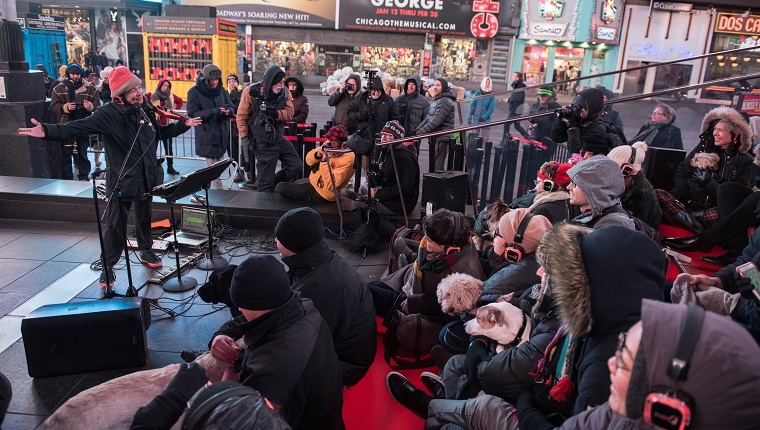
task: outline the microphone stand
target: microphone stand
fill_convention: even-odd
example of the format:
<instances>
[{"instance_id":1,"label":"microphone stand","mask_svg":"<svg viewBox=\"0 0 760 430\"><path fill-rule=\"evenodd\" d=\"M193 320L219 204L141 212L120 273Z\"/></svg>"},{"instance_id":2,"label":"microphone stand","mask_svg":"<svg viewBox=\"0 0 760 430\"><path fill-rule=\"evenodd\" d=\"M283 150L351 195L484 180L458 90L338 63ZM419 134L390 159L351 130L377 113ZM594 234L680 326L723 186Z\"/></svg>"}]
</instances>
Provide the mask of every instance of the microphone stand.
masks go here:
<instances>
[{"instance_id":1,"label":"microphone stand","mask_svg":"<svg viewBox=\"0 0 760 430\"><path fill-rule=\"evenodd\" d=\"M214 255L213 228L213 221L210 214L210 207L208 191L210 183L206 183L203 187L205 194L205 200L204 204L206 211L208 238L208 245L207 258L196 265L197 268L208 271L222 267L229 262L223 257L218 255L215 260Z\"/></svg>"}]
</instances>

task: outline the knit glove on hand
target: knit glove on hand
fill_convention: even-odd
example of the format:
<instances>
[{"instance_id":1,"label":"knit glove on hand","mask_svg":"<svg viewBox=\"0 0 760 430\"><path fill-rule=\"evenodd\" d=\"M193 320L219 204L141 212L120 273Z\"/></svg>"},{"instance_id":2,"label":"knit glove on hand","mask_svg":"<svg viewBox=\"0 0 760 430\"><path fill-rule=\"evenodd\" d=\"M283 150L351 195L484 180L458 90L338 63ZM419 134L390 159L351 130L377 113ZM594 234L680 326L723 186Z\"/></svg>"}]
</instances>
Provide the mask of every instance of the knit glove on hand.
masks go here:
<instances>
[{"instance_id":1,"label":"knit glove on hand","mask_svg":"<svg viewBox=\"0 0 760 430\"><path fill-rule=\"evenodd\" d=\"M196 392L208 382L208 377L204 368L194 361L188 365L183 363L180 366L179 370L167 387L167 391L174 391L183 396L186 401L190 399Z\"/></svg>"}]
</instances>

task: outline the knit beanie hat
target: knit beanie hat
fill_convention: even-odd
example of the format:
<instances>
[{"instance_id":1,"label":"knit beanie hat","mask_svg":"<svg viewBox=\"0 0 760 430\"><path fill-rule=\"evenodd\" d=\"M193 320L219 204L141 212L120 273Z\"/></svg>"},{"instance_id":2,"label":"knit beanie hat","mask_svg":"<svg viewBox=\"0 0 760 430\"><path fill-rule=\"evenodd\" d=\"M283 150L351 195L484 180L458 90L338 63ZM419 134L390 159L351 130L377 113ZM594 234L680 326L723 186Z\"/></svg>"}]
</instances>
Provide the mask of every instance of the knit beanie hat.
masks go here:
<instances>
[{"instance_id":1,"label":"knit beanie hat","mask_svg":"<svg viewBox=\"0 0 760 430\"><path fill-rule=\"evenodd\" d=\"M325 135L324 138L325 138L331 141L344 142L348 139L348 132L345 126L339 123L338 125L331 127Z\"/></svg>"},{"instance_id":2,"label":"knit beanie hat","mask_svg":"<svg viewBox=\"0 0 760 430\"><path fill-rule=\"evenodd\" d=\"M106 66L100 73L100 78L103 80L108 79L110 73L113 68L114 67L108 66Z\"/></svg>"},{"instance_id":3,"label":"knit beanie hat","mask_svg":"<svg viewBox=\"0 0 760 430\"><path fill-rule=\"evenodd\" d=\"M255 254L242 262L234 272L230 289L230 297L234 306L249 310L267 310L274 309L285 304L291 297L292 293L288 276L284 266L277 258L270 254Z\"/></svg>"},{"instance_id":4,"label":"knit beanie hat","mask_svg":"<svg viewBox=\"0 0 760 430\"><path fill-rule=\"evenodd\" d=\"M118 66L109 72L109 85L113 96L119 96L143 83L140 79L130 72L128 68L124 66Z\"/></svg>"},{"instance_id":5,"label":"knit beanie hat","mask_svg":"<svg viewBox=\"0 0 760 430\"><path fill-rule=\"evenodd\" d=\"M397 139L401 139L405 137L405 130L401 124L398 121L394 120L392 121L388 121L384 126L381 131L381 133L386 133L392 135L394 140Z\"/></svg>"},{"instance_id":6,"label":"knit beanie hat","mask_svg":"<svg viewBox=\"0 0 760 430\"><path fill-rule=\"evenodd\" d=\"M492 82L490 77L484 77L482 81L481 80L480 88L483 93L490 93L492 90Z\"/></svg>"},{"instance_id":7,"label":"knit beanie hat","mask_svg":"<svg viewBox=\"0 0 760 430\"><path fill-rule=\"evenodd\" d=\"M227 76L226 80L234 79L235 81L239 83L239 80L237 75L235 74L231 74Z\"/></svg>"},{"instance_id":8,"label":"knit beanie hat","mask_svg":"<svg viewBox=\"0 0 760 430\"><path fill-rule=\"evenodd\" d=\"M553 90L547 87L540 87L537 94L539 96L543 95L551 97L553 97L555 94Z\"/></svg>"},{"instance_id":9,"label":"knit beanie hat","mask_svg":"<svg viewBox=\"0 0 760 430\"><path fill-rule=\"evenodd\" d=\"M630 164L633 168L632 175L638 174L641 170L645 157L646 151L648 147L645 142L637 142L632 145L622 145L612 149L608 155L609 158L616 162L621 168L625 164ZM634 150L635 152L633 162L630 161Z\"/></svg>"},{"instance_id":10,"label":"knit beanie hat","mask_svg":"<svg viewBox=\"0 0 760 430\"><path fill-rule=\"evenodd\" d=\"M586 109L588 113L586 118L592 118L598 115L603 110L604 104L603 94L601 90L594 88L589 88L579 92L573 102Z\"/></svg>"},{"instance_id":11,"label":"knit beanie hat","mask_svg":"<svg viewBox=\"0 0 760 430\"><path fill-rule=\"evenodd\" d=\"M533 215L526 228L521 241L518 245L523 248L526 254L530 254L536 251L539 241L543 238L544 234L551 230L552 226L549 220L545 217L541 215ZM511 210L499 219L499 232L507 243L514 243L514 238L521 223L525 217L530 212L525 208Z\"/></svg>"},{"instance_id":12,"label":"knit beanie hat","mask_svg":"<svg viewBox=\"0 0 760 430\"><path fill-rule=\"evenodd\" d=\"M567 172L573 165L569 163L550 162L543 165L538 172L537 177L542 180L551 179L558 185L562 187L566 186L571 180ZM551 171L555 169L556 169L552 179Z\"/></svg>"},{"instance_id":13,"label":"knit beanie hat","mask_svg":"<svg viewBox=\"0 0 760 430\"><path fill-rule=\"evenodd\" d=\"M202 69L202 74L205 79L221 79L222 72L216 65L212 64L208 64Z\"/></svg>"},{"instance_id":14,"label":"knit beanie hat","mask_svg":"<svg viewBox=\"0 0 760 430\"><path fill-rule=\"evenodd\" d=\"M377 90L382 90L383 88L383 84L381 80L377 78L373 79L371 79L368 84L368 88L370 89Z\"/></svg>"},{"instance_id":15,"label":"knit beanie hat","mask_svg":"<svg viewBox=\"0 0 760 430\"><path fill-rule=\"evenodd\" d=\"M435 79L441 83L441 93L447 92L449 88L449 84L447 80L443 78L437 78L439 79Z\"/></svg>"},{"instance_id":16,"label":"knit beanie hat","mask_svg":"<svg viewBox=\"0 0 760 430\"><path fill-rule=\"evenodd\" d=\"M295 253L300 253L324 240L324 227L320 215L315 211L308 207L303 207L290 210L284 214L278 221L275 230L275 238L286 248Z\"/></svg>"},{"instance_id":17,"label":"knit beanie hat","mask_svg":"<svg viewBox=\"0 0 760 430\"><path fill-rule=\"evenodd\" d=\"M69 64L66 70L66 76L73 72L83 76L84 72L82 68L79 64L75 63L70 63L72 64Z\"/></svg>"}]
</instances>

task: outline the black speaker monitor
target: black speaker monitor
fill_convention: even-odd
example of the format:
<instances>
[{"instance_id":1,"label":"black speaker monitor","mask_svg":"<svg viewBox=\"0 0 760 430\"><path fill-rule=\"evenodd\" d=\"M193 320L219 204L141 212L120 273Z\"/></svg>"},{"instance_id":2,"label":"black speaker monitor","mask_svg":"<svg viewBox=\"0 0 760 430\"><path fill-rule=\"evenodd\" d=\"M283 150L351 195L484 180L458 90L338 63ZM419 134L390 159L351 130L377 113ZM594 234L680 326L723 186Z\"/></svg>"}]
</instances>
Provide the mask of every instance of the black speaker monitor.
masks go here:
<instances>
[{"instance_id":1,"label":"black speaker monitor","mask_svg":"<svg viewBox=\"0 0 760 430\"><path fill-rule=\"evenodd\" d=\"M678 165L686 158L686 151L677 149L659 148L650 148L647 151L645 160L642 167L646 177L655 189L662 189L668 191L673 187L673 177Z\"/></svg>"},{"instance_id":2,"label":"black speaker monitor","mask_svg":"<svg viewBox=\"0 0 760 430\"><path fill-rule=\"evenodd\" d=\"M423 174L422 198L421 207L424 213L429 214L438 209L443 208L462 213L465 212L468 190L468 176L467 172L459 171L440 171L436 172Z\"/></svg>"},{"instance_id":3,"label":"black speaker monitor","mask_svg":"<svg viewBox=\"0 0 760 430\"><path fill-rule=\"evenodd\" d=\"M22 320L21 327L29 375L33 377L45 377L142 366L146 365L147 348L145 332L150 323L150 314L147 301L137 297L95 301L57 304L43 306L30 313Z\"/></svg>"}]
</instances>

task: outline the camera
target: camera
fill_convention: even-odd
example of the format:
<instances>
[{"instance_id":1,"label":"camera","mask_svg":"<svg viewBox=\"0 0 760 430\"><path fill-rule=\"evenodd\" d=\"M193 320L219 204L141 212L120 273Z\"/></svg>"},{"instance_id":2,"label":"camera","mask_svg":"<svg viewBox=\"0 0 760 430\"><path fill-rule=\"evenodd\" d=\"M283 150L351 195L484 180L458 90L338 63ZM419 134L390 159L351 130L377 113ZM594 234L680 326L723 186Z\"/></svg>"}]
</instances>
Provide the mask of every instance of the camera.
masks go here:
<instances>
[{"instance_id":1,"label":"camera","mask_svg":"<svg viewBox=\"0 0 760 430\"><path fill-rule=\"evenodd\" d=\"M345 85L345 89L348 91L354 91L355 89L353 84L346 82Z\"/></svg>"},{"instance_id":2,"label":"camera","mask_svg":"<svg viewBox=\"0 0 760 430\"><path fill-rule=\"evenodd\" d=\"M582 119L582 109L580 105L576 103L572 103L572 104L560 107L555 109L555 113L559 119L563 119L574 120L578 121Z\"/></svg>"},{"instance_id":3,"label":"camera","mask_svg":"<svg viewBox=\"0 0 760 430\"><path fill-rule=\"evenodd\" d=\"M377 188L382 181L383 177L383 173L380 168L380 163L373 159L370 159L369 166L367 173L367 180L369 188Z\"/></svg>"}]
</instances>

